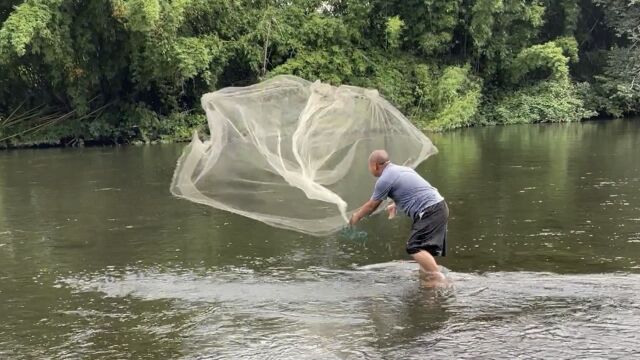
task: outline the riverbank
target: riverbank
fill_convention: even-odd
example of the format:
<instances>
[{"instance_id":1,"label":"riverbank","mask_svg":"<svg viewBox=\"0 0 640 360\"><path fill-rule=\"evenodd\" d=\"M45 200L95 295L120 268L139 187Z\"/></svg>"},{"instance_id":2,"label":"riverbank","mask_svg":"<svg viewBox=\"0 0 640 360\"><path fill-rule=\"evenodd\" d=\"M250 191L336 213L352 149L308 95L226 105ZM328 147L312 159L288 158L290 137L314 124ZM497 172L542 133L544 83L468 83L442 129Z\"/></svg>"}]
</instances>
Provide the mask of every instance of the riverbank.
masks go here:
<instances>
[{"instance_id":1,"label":"riverbank","mask_svg":"<svg viewBox=\"0 0 640 360\"><path fill-rule=\"evenodd\" d=\"M206 131L206 116L192 111L177 113L167 116L161 116L149 111L139 111L132 114L124 113L122 121L113 121L114 115L107 115L105 119L87 121L80 119L72 119L45 127L39 126L42 121L36 120L26 124L20 124L12 129L3 129L0 123L0 149L66 147L105 146L131 144L135 145L161 143L170 143L188 141L195 130L200 131Z\"/></svg>"},{"instance_id":2,"label":"riverbank","mask_svg":"<svg viewBox=\"0 0 640 360\"><path fill-rule=\"evenodd\" d=\"M30 132L25 136L17 136L0 142L0 150L31 148L82 147L125 145L163 144L185 142L190 141L194 130L204 134L208 132L206 116L192 112L172 115L167 117L146 114L137 125L130 125L130 121L123 122L125 126L115 126L102 128L103 133L93 132L91 123L83 124L77 121L60 124ZM519 122L503 123L481 121L472 124L445 129L423 128L425 132L441 133L466 127L478 127L523 124ZM609 116L598 116L580 120L581 122L590 121L605 121L617 119ZM558 121L539 121L531 124L549 123ZM13 129L17 134L28 129ZM0 129L0 139L6 136ZM419 123L413 121L416 126L420 127ZM567 123L576 121L567 121Z\"/></svg>"}]
</instances>

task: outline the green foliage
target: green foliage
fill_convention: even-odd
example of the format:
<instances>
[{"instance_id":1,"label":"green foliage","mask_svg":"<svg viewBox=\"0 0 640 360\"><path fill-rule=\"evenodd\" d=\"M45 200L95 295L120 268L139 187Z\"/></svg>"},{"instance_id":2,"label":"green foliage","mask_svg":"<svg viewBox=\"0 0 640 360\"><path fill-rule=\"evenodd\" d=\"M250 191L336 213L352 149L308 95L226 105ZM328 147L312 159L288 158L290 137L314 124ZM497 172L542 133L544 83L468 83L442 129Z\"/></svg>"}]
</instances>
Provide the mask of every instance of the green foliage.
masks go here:
<instances>
[{"instance_id":1,"label":"green foliage","mask_svg":"<svg viewBox=\"0 0 640 360\"><path fill-rule=\"evenodd\" d=\"M552 42L557 46L562 49L564 55L569 58L569 62L577 63L579 60L579 53L578 44L576 40L573 36L567 36L563 37L559 37Z\"/></svg>"},{"instance_id":2,"label":"green foliage","mask_svg":"<svg viewBox=\"0 0 640 360\"><path fill-rule=\"evenodd\" d=\"M424 129L442 130L491 122L498 123L553 121L572 121L593 115L592 109L603 115L621 116L640 112L640 3L636 0L479 0L475 1L395 0L262 0L120 0L98 1L56 0L6 0L0 3L0 115L3 119L15 109L53 109L54 113L73 114L32 132L12 138L12 142L74 144L93 141L112 142L143 142L188 138L192 129L205 121L199 110L201 94L232 85L247 85L276 74L295 74L308 79L375 88ZM20 134L18 123L10 129L0 127L0 131Z\"/></svg>"},{"instance_id":3,"label":"green foliage","mask_svg":"<svg viewBox=\"0 0 640 360\"><path fill-rule=\"evenodd\" d=\"M578 121L595 115L595 113L587 110L575 87L567 81L548 80L523 88L512 93L503 94L489 104L489 121L494 123L507 124L549 122L559 122Z\"/></svg>"},{"instance_id":4,"label":"green foliage","mask_svg":"<svg viewBox=\"0 0 640 360\"><path fill-rule=\"evenodd\" d=\"M544 6L536 0L532 1L509 0L497 1L482 0L474 4L470 11L471 17L468 31L475 45L471 50L464 49L464 54L469 53L475 60L477 71L482 73L484 78L502 81L500 74L505 73L508 69L508 65L512 58L521 51L535 42L543 22Z\"/></svg>"},{"instance_id":5,"label":"green foliage","mask_svg":"<svg viewBox=\"0 0 640 360\"><path fill-rule=\"evenodd\" d=\"M563 24L563 34L567 36L573 36L576 31L578 27L578 22L580 14L580 6L578 1L572 0L561 0L560 2L563 12L562 16L564 21Z\"/></svg>"},{"instance_id":6,"label":"green foliage","mask_svg":"<svg viewBox=\"0 0 640 360\"><path fill-rule=\"evenodd\" d=\"M394 49L399 47L401 42L400 36L403 29L405 25L404 21L401 20L399 16L394 16L387 19L385 32L387 41L388 47Z\"/></svg>"},{"instance_id":7,"label":"green foliage","mask_svg":"<svg viewBox=\"0 0 640 360\"><path fill-rule=\"evenodd\" d=\"M640 58L640 50L627 48L614 48L608 52L608 60L603 75L596 76L593 83L583 93L591 108L601 113L618 117L633 113L637 114L640 109L640 78L637 77L640 72L640 62L634 62L630 63L627 59Z\"/></svg>"},{"instance_id":8,"label":"green foliage","mask_svg":"<svg viewBox=\"0 0 640 360\"><path fill-rule=\"evenodd\" d=\"M356 50L348 51L344 48L337 46L333 46L325 50L317 50L313 51L301 50L295 57L290 59L285 63L277 67L270 73L271 75L282 74L292 74L309 79L316 79L336 85L344 83L349 83L351 79L365 75L367 68L367 59L361 51Z\"/></svg>"},{"instance_id":9,"label":"green foliage","mask_svg":"<svg viewBox=\"0 0 640 360\"><path fill-rule=\"evenodd\" d=\"M478 0L473 6L471 10L472 14L469 30L470 35L472 36L476 45L480 48L484 48L491 38L495 21L494 16L499 15L504 9L504 4L502 0Z\"/></svg>"},{"instance_id":10,"label":"green foliage","mask_svg":"<svg viewBox=\"0 0 640 360\"><path fill-rule=\"evenodd\" d=\"M601 73L594 76L594 80L588 97L596 110L602 113L619 117L628 114L640 114L640 3L636 0L597 0L596 4L603 9L606 21L612 28L620 40L618 44L605 51L606 61Z\"/></svg>"},{"instance_id":11,"label":"green foliage","mask_svg":"<svg viewBox=\"0 0 640 360\"><path fill-rule=\"evenodd\" d=\"M414 114L416 104L415 77L412 70L419 64L419 60L411 56L398 56L392 57L386 56L386 53L375 53L366 55L370 66L367 70L367 76L356 79L353 83L357 85L378 89L382 95L396 106L399 110L408 115Z\"/></svg>"},{"instance_id":12,"label":"green foliage","mask_svg":"<svg viewBox=\"0 0 640 360\"><path fill-rule=\"evenodd\" d=\"M469 67L464 68L452 66L445 68L438 77L433 75L426 66L421 65L416 68L416 77L418 81L416 91L418 95L418 105L420 124L431 130L446 130L470 125L479 108L481 97L481 86L479 82L471 77Z\"/></svg>"},{"instance_id":13,"label":"green foliage","mask_svg":"<svg viewBox=\"0 0 640 360\"><path fill-rule=\"evenodd\" d=\"M122 109L123 120L120 125L120 129L114 129L113 134L124 134L127 130L129 138L136 139L137 142L149 143L157 141L163 142L168 141L182 141L189 140L193 134L193 130L202 126L206 121L204 114L187 112L174 113L168 116L160 116L155 112L143 105L131 105Z\"/></svg>"},{"instance_id":14,"label":"green foliage","mask_svg":"<svg viewBox=\"0 0 640 360\"><path fill-rule=\"evenodd\" d=\"M391 17L397 16L404 22L403 41L402 47L409 52L428 56L446 53L452 46L453 33L459 21L459 14L462 1L458 0L447 1L421 0L379 0L372 2L373 7L371 15L373 19L380 17L384 22L382 26L386 34L386 21Z\"/></svg>"},{"instance_id":15,"label":"green foliage","mask_svg":"<svg viewBox=\"0 0 640 360\"><path fill-rule=\"evenodd\" d=\"M126 25L131 31L138 32L148 32L154 30L161 16L161 7L158 0L113 0L112 4L114 11L114 15L122 19L126 19Z\"/></svg>"},{"instance_id":16,"label":"green foliage","mask_svg":"<svg viewBox=\"0 0 640 360\"><path fill-rule=\"evenodd\" d=\"M48 24L52 19L52 15L50 7L60 3L60 1L34 1L25 2L16 7L15 11L5 21L0 31L0 60L7 60L12 53L19 57L25 55L27 48L40 33L46 32Z\"/></svg>"},{"instance_id":17,"label":"green foliage","mask_svg":"<svg viewBox=\"0 0 640 360\"><path fill-rule=\"evenodd\" d=\"M565 81L568 79L569 71L568 63L569 59L564 53L563 49L554 42L551 42L539 45L534 45L521 51L515 58L510 66L511 82L515 84L527 78L550 78L557 81ZM567 46L567 52L572 56L577 56L577 53L574 39L572 48L570 41L563 39L561 44Z\"/></svg>"}]
</instances>

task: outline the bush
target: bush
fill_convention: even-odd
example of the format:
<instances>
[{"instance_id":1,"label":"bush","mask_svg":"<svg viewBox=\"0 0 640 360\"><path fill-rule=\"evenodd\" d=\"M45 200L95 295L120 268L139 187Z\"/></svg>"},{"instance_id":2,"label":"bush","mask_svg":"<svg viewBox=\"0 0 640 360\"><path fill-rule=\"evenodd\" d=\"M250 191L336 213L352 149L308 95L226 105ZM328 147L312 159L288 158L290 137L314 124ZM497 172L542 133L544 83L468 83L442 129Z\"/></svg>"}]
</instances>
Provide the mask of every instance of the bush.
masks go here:
<instances>
[{"instance_id":1,"label":"bush","mask_svg":"<svg viewBox=\"0 0 640 360\"><path fill-rule=\"evenodd\" d=\"M417 85L416 90L417 109L414 117L419 125L426 129L439 131L472 125L474 118L477 114L481 98L481 86L479 80L470 75L469 66L462 67L450 66L445 68L438 74L431 74L427 66L421 65L416 68Z\"/></svg>"},{"instance_id":2,"label":"bush","mask_svg":"<svg viewBox=\"0 0 640 360\"><path fill-rule=\"evenodd\" d=\"M506 93L498 97L492 102L487 104L488 108L487 114L489 122L500 124L533 123L542 122L565 122L576 121L594 116L595 112L587 109L573 84L567 81L546 80L520 89L512 93Z\"/></svg>"}]
</instances>

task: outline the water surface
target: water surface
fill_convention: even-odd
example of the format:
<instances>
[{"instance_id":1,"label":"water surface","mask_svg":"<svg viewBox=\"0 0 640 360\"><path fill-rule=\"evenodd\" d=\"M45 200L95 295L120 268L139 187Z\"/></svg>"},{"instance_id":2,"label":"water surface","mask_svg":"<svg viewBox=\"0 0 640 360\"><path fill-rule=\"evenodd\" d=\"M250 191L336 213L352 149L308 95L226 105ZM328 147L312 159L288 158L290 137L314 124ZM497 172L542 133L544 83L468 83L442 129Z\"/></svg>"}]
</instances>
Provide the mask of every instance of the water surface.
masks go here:
<instances>
[{"instance_id":1,"label":"water surface","mask_svg":"<svg viewBox=\"0 0 640 360\"><path fill-rule=\"evenodd\" d=\"M562 125L512 126L461 130L431 136L441 152L418 168L445 195L451 211L448 257L442 260L454 284L452 289L434 291L420 288L413 263L408 262L404 249L409 223L406 219L371 218L361 225L368 238L351 240L336 236L316 238L270 227L252 220L170 197L168 188L175 162L184 144L141 147L0 151L0 358L124 358L299 359L478 358L632 358L640 355L640 161L640 121L609 121Z\"/></svg>"}]
</instances>

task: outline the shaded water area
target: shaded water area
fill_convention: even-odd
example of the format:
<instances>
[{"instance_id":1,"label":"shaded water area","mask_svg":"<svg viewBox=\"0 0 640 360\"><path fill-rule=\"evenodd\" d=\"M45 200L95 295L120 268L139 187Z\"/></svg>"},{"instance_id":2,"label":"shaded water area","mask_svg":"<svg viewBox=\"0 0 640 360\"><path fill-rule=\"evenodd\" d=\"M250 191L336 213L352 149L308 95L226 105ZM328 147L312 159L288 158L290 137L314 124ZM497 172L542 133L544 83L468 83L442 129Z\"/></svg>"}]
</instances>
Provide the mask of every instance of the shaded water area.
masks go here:
<instances>
[{"instance_id":1,"label":"shaded water area","mask_svg":"<svg viewBox=\"0 0 640 360\"><path fill-rule=\"evenodd\" d=\"M446 196L450 206L449 256L442 261L454 286L438 292L420 287L415 264L408 262L403 247L410 225L407 219L386 220L383 215L368 219L361 227L369 236L350 240L338 235L316 238L270 227L252 220L170 197L168 187L176 160L185 144L139 147L0 151L0 358L39 358L330 359L523 358L635 358L640 350L640 121L610 121L576 124L496 127L462 130L431 136L441 152L418 168Z\"/></svg>"}]
</instances>

